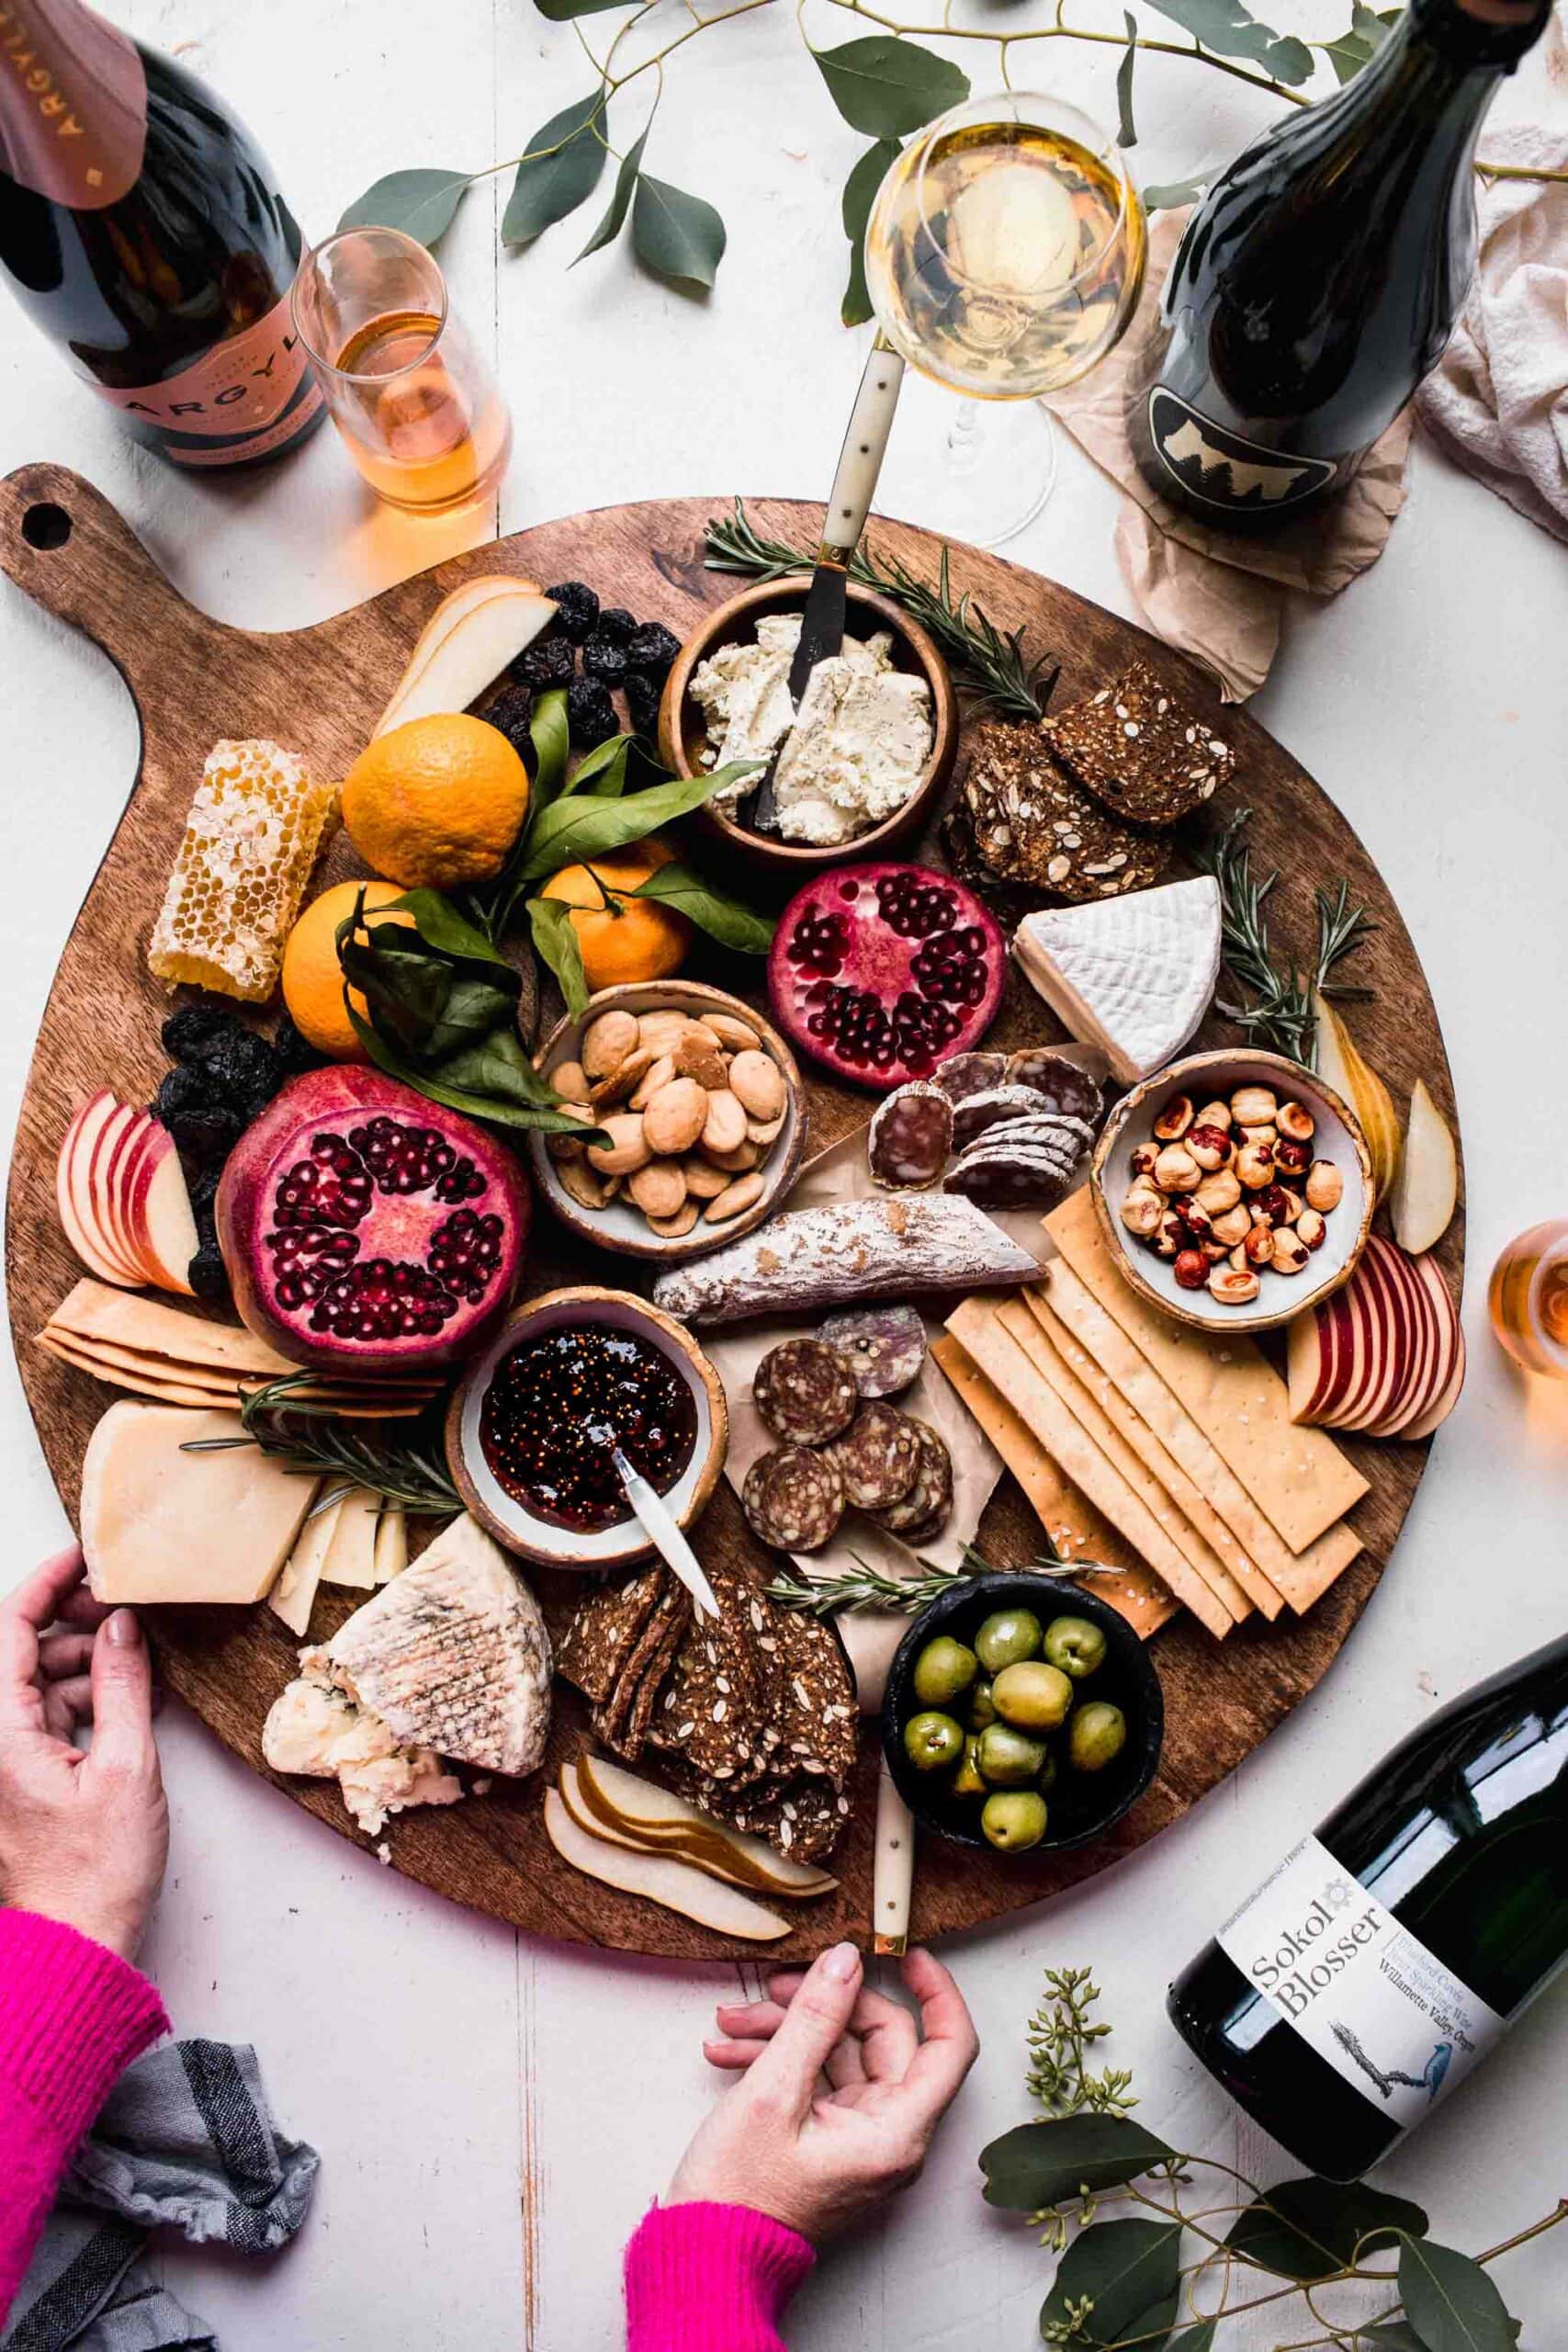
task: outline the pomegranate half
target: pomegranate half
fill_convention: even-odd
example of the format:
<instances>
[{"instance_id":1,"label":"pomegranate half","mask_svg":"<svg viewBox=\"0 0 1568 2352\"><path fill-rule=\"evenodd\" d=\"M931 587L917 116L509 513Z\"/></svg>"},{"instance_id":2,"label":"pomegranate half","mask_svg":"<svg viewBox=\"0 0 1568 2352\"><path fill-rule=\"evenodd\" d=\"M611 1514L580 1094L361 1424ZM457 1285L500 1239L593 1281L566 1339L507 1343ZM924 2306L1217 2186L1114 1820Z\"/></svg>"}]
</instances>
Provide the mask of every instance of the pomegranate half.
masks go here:
<instances>
[{"instance_id":1,"label":"pomegranate half","mask_svg":"<svg viewBox=\"0 0 1568 2352\"><path fill-rule=\"evenodd\" d=\"M1006 976L1007 948L1000 926L970 890L953 877L916 865L862 865L830 869L796 894L779 919L770 956L768 990L776 1020L802 1049L840 1077L883 1091L929 1076L939 1060L976 1046L997 1012Z\"/></svg>"},{"instance_id":2,"label":"pomegranate half","mask_svg":"<svg viewBox=\"0 0 1568 2352\"><path fill-rule=\"evenodd\" d=\"M520 1275L529 1220L529 1198L523 1172L508 1150L471 1123L369 1068L351 1065L315 1070L290 1080L239 1140L226 1163L215 1203L219 1241L237 1306L247 1327L299 1363L375 1373L441 1365L469 1351L504 1314Z\"/></svg>"}]
</instances>

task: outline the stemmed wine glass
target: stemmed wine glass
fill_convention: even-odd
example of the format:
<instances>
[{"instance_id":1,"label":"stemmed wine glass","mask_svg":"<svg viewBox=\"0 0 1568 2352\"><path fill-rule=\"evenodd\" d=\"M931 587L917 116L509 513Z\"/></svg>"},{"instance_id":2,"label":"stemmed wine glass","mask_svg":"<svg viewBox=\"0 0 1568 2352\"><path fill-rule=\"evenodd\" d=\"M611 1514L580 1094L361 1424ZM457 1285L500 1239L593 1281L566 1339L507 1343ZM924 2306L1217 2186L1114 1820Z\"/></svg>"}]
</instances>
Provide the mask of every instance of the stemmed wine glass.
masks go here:
<instances>
[{"instance_id":1,"label":"stemmed wine glass","mask_svg":"<svg viewBox=\"0 0 1568 2352\"><path fill-rule=\"evenodd\" d=\"M872 207L865 243L866 279L884 338L919 371L964 397L923 444L901 433L889 460L893 501L911 518L952 538L992 547L1013 536L1039 513L1055 481L1054 426L1037 399L1083 379L1119 341L1139 300L1147 249L1144 211L1115 142L1074 105L1038 94L1006 92L967 101L931 123L891 164Z\"/></svg>"}]
</instances>

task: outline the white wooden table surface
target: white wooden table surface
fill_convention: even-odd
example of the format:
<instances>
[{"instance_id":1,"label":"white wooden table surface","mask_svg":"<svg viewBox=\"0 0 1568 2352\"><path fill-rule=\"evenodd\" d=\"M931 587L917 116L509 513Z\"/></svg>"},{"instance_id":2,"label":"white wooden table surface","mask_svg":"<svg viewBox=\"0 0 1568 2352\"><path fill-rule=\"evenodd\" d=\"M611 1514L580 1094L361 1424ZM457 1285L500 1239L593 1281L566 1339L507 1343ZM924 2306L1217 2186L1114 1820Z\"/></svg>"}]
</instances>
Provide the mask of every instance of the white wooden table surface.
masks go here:
<instances>
[{"instance_id":1,"label":"white wooden table surface","mask_svg":"<svg viewBox=\"0 0 1568 2352\"><path fill-rule=\"evenodd\" d=\"M1563 1105L1568 1088L1562 549L1421 446L1407 509L1381 563L1334 605L1300 614L1257 712L1347 809L1387 876L1427 967L1453 1060L1469 1168L1471 1378L1380 1592L1324 1687L1231 1781L1154 1848L1073 1895L951 1947L985 2050L921 2182L874 2231L824 2261L791 2322L800 2352L1023 2352L1048 2269L1029 2236L980 2204L976 2151L1023 2115L1021 2035L1043 1964L1093 1963L1150 2124L1182 2145L1279 2166L1186 2052L1163 2017L1166 1982L1280 1852L1437 1701L1561 1630L1568 1476L1568 1392L1527 1391L1487 1337L1485 1273L1511 1233L1568 1205ZM618 2250L714 2093L697 2041L733 1973L630 1962L528 1941L408 1885L278 1800L176 1707L161 1732L175 1821L171 1869L145 1954L180 2030L254 2041L280 2120L322 2151L316 2208L294 2247L269 2264L171 2249L165 2274L236 2352L445 2352L458 2346L603 2352L620 2342ZM502 177L474 195L443 252L461 312L493 353L516 419L516 452L495 514L423 524L373 510L329 430L292 464L230 483L180 478L127 442L0 295L0 466L57 458L98 482L196 603L251 628L304 626L495 530L642 495L825 492L863 346L839 328L839 187L863 141L838 119L784 6L716 30L674 59L648 165L719 203L731 238L716 294L697 303L639 275L621 251L568 268L587 231L573 220L525 255L497 257ZM590 85L574 36L520 0L116 0L118 18L214 81L259 131L310 233L382 171L413 163L471 167L520 151L537 124ZM0 973L0 1091L8 1131L54 961L133 777L138 747L130 701L105 660L0 583L0 737L9 880ZM1474 2249L1533 2218L1557 2197L1568 2063L1568 1985L1561 1985L1387 2170L1390 2185L1429 2204L1438 2234ZM1140 74L1143 178L1171 179L1234 149L1262 119L1257 101L1197 66ZM1114 494L1069 447L1054 502L1010 553L1125 611L1111 548ZM0 1366L0 1466L6 1499L6 1584L66 1532L10 1363ZM1529 2346L1560 2346L1568 2256L1551 2238L1508 2266ZM1112 103L1099 53L1058 44L1016 54L1014 67L1104 111ZM1537 61L1504 94L1498 119L1540 111L1550 76Z\"/></svg>"}]
</instances>

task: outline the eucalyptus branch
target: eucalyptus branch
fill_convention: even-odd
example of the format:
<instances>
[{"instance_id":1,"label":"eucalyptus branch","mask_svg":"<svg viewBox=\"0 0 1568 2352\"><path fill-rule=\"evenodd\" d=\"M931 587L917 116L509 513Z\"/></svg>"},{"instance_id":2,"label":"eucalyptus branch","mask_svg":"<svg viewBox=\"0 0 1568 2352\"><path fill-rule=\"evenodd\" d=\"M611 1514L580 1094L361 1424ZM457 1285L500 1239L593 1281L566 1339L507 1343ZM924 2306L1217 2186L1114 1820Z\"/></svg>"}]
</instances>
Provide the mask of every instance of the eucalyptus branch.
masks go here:
<instances>
[{"instance_id":1,"label":"eucalyptus branch","mask_svg":"<svg viewBox=\"0 0 1568 2352\"><path fill-rule=\"evenodd\" d=\"M1269 76L1258 74L1197 43L1184 44L1136 34L1130 43L1125 32L1102 32L1067 25L1058 6L1056 22L1050 26L1005 33L985 28L963 28L897 19L868 5L868 0L828 0L828 4L871 21L896 36L988 42L1005 49L1033 41L1059 38L1112 47L1123 53L1128 47L1209 65L1252 87L1302 107L1314 101Z\"/></svg>"}]
</instances>

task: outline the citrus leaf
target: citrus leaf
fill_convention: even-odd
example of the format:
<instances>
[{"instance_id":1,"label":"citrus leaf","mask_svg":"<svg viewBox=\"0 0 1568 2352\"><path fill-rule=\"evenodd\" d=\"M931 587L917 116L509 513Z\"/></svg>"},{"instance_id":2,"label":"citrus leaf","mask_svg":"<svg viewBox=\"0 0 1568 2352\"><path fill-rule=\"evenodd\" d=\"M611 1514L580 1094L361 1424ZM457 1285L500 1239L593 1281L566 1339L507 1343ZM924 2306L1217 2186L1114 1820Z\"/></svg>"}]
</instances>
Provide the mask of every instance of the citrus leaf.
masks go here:
<instances>
[{"instance_id":1,"label":"citrus leaf","mask_svg":"<svg viewBox=\"0 0 1568 2352\"><path fill-rule=\"evenodd\" d=\"M637 181L641 154L647 135L646 129L622 158L610 204L591 238L575 258L579 262L614 241L621 231Z\"/></svg>"},{"instance_id":2,"label":"citrus leaf","mask_svg":"<svg viewBox=\"0 0 1568 2352\"><path fill-rule=\"evenodd\" d=\"M1142 192L1142 198L1145 210L1152 211L1182 208L1195 202L1209 184L1209 175L1203 175L1182 182L1148 186Z\"/></svg>"},{"instance_id":3,"label":"citrus leaf","mask_svg":"<svg viewBox=\"0 0 1568 2352\"><path fill-rule=\"evenodd\" d=\"M616 799L569 793L544 810L531 831L521 878L529 881L558 870L563 865L603 855L637 841L704 803L716 791L755 771L761 763L742 761L692 778L675 779Z\"/></svg>"},{"instance_id":4,"label":"citrus leaf","mask_svg":"<svg viewBox=\"0 0 1568 2352\"><path fill-rule=\"evenodd\" d=\"M530 738L536 763L530 796L531 812L536 815L559 794L565 783L570 745L567 697L564 688L550 688L536 698L530 715Z\"/></svg>"},{"instance_id":5,"label":"citrus leaf","mask_svg":"<svg viewBox=\"0 0 1568 2352\"><path fill-rule=\"evenodd\" d=\"M532 1093L527 1081L533 1073L515 1033L499 1034L470 1054L455 1057L437 1073L419 1069L404 1061L372 1025L351 1009L350 1018L370 1060L378 1068L433 1101L478 1119L547 1133L572 1132L590 1141L610 1139L601 1129L590 1135L576 1117Z\"/></svg>"},{"instance_id":6,"label":"citrus leaf","mask_svg":"<svg viewBox=\"0 0 1568 2352\"><path fill-rule=\"evenodd\" d=\"M1407 2240L1402 2247L1397 2272L1399 2292L1407 2317L1426 2352L1515 2352L1515 2330L1498 2290L1483 2269L1465 2254L1424 2239Z\"/></svg>"},{"instance_id":7,"label":"citrus leaf","mask_svg":"<svg viewBox=\"0 0 1568 2352\"><path fill-rule=\"evenodd\" d=\"M518 165L502 224L502 240L508 245L523 245L576 209L591 194L600 179L608 151L604 137L605 93L600 87L554 116L533 134Z\"/></svg>"},{"instance_id":8,"label":"citrus leaf","mask_svg":"<svg viewBox=\"0 0 1568 2352\"><path fill-rule=\"evenodd\" d=\"M852 40L832 50L813 52L839 112L852 127L876 139L901 139L969 96L969 80L955 65L907 39L882 35Z\"/></svg>"},{"instance_id":9,"label":"citrus leaf","mask_svg":"<svg viewBox=\"0 0 1568 2352\"><path fill-rule=\"evenodd\" d=\"M1426 2212L1409 2201L1355 2183L1341 2185L1313 2177L1282 2182L1241 2211L1225 2239L1226 2245L1266 2270L1305 2283L1323 2279L1349 2266L1358 2256L1390 2245L1405 2237L1424 2237L1428 2225Z\"/></svg>"},{"instance_id":10,"label":"citrus leaf","mask_svg":"<svg viewBox=\"0 0 1568 2352\"><path fill-rule=\"evenodd\" d=\"M841 201L842 226L851 246L849 275L840 307L840 321L847 328L864 323L874 315L864 274L864 241L870 212L881 182L900 151L897 141L879 140L852 167L845 185Z\"/></svg>"},{"instance_id":11,"label":"citrus leaf","mask_svg":"<svg viewBox=\"0 0 1568 2352\"><path fill-rule=\"evenodd\" d=\"M473 925L440 893L431 888L415 888L382 908L370 910L372 916L403 910L412 915L418 938L446 955L495 966L515 981L516 975L486 935ZM389 939L385 944L395 949L400 943Z\"/></svg>"},{"instance_id":12,"label":"citrus leaf","mask_svg":"<svg viewBox=\"0 0 1568 2352\"><path fill-rule=\"evenodd\" d=\"M585 1011L591 994L586 981L576 928L570 920L571 909L563 901L535 898L526 902L534 947L559 984L569 1015L576 1020Z\"/></svg>"},{"instance_id":13,"label":"citrus leaf","mask_svg":"<svg viewBox=\"0 0 1568 2352\"><path fill-rule=\"evenodd\" d=\"M432 249L450 225L471 181L468 174L434 168L417 168L396 172L378 179L344 211L336 225L339 231L360 226L378 226L398 230Z\"/></svg>"},{"instance_id":14,"label":"citrus leaf","mask_svg":"<svg viewBox=\"0 0 1568 2352\"><path fill-rule=\"evenodd\" d=\"M1066 2324L1068 2305L1089 2300L1093 2305L1074 2341L1095 2346L1114 2346L1125 2339L1136 2339L1141 2352L1156 2352L1177 2314L1179 2294L1180 2223L1133 2219L1095 2223L1077 2236L1063 2256L1040 2316L1043 2335L1048 2323Z\"/></svg>"},{"instance_id":15,"label":"citrus leaf","mask_svg":"<svg viewBox=\"0 0 1568 2352\"><path fill-rule=\"evenodd\" d=\"M638 259L659 276L682 283L711 288L726 247L727 234L721 214L705 200L645 174L637 177L632 211L633 245Z\"/></svg>"},{"instance_id":16,"label":"citrus leaf","mask_svg":"<svg viewBox=\"0 0 1568 2352\"><path fill-rule=\"evenodd\" d=\"M674 862L660 868L627 896L658 901L677 910L724 946L740 954L766 955L772 945L774 923L714 888L690 868Z\"/></svg>"},{"instance_id":17,"label":"citrus leaf","mask_svg":"<svg viewBox=\"0 0 1568 2352\"><path fill-rule=\"evenodd\" d=\"M1260 65L1271 77L1288 85L1307 82L1314 70L1312 53L1304 43L1292 36L1282 37L1253 17L1240 0L1152 0L1152 6L1192 34L1202 44L1218 55L1246 58Z\"/></svg>"},{"instance_id":18,"label":"citrus leaf","mask_svg":"<svg viewBox=\"0 0 1568 2352\"><path fill-rule=\"evenodd\" d=\"M1133 107L1134 74L1136 57L1136 23L1130 11L1123 10L1127 43L1116 74L1116 87L1119 114L1118 145L1124 150L1136 144L1136 133Z\"/></svg>"},{"instance_id":19,"label":"citrus leaf","mask_svg":"<svg viewBox=\"0 0 1568 2352\"><path fill-rule=\"evenodd\" d=\"M626 789L627 766L633 738L624 734L608 738L590 752L580 763L570 779L573 795L587 794L608 798L619 797Z\"/></svg>"},{"instance_id":20,"label":"citrus leaf","mask_svg":"<svg viewBox=\"0 0 1568 2352\"><path fill-rule=\"evenodd\" d=\"M979 2161L986 2177L985 2199L995 2207L1031 2213L1049 2207L1086 2188L1092 2192L1123 2185L1170 2159L1173 2151L1143 2126L1125 2118L1086 2114L1017 2126L982 2150Z\"/></svg>"}]
</instances>

